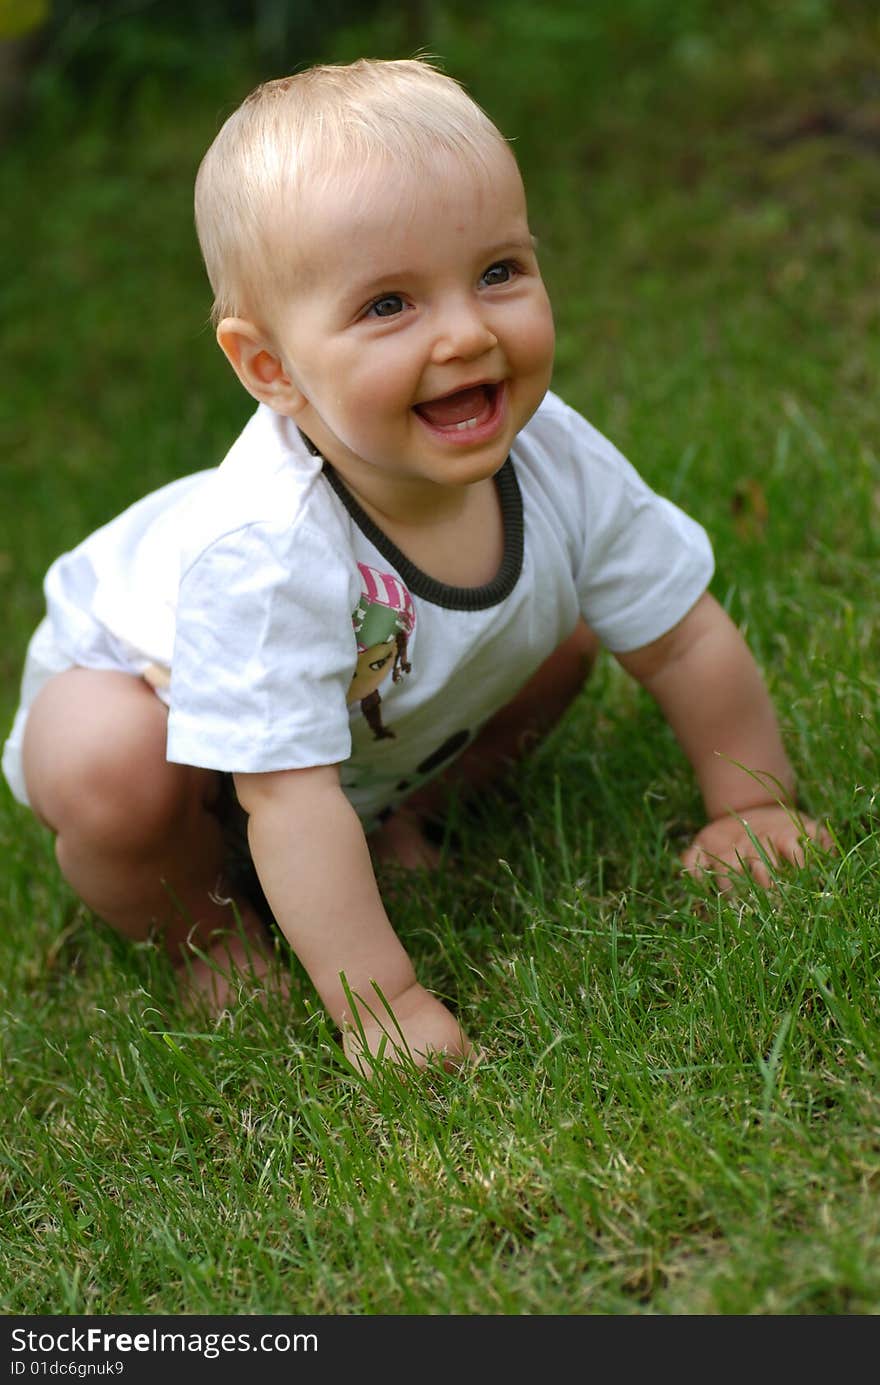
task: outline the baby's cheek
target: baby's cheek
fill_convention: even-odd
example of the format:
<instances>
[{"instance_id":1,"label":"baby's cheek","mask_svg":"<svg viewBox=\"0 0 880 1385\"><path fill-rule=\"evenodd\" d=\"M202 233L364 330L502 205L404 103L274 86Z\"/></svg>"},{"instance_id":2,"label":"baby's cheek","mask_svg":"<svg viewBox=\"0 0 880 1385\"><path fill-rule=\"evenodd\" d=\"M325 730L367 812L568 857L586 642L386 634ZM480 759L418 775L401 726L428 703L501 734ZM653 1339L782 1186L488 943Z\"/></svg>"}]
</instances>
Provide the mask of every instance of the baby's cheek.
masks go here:
<instances>
[{"instance_id":1,"label":"baby's cheek","mask_svg":"<svg viewBox=\"0 0 880 1385\"><path fill-rule=\"evenodd\" d=\"M536 370L551 369L555 346L555 332L552 315L548 306L546 311L536 314L527 331L523 333L521 344L523 358L531 363Z\"/></svg>"}]
</instances>

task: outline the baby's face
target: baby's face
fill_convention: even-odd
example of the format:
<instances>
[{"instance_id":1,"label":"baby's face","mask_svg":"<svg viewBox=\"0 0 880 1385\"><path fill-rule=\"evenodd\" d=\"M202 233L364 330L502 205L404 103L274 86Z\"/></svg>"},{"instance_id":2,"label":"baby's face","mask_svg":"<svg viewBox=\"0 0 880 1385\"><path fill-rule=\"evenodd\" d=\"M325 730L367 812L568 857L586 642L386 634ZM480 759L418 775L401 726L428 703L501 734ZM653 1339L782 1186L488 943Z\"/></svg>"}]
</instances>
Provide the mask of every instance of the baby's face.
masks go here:
<instances>
[{"instance_id":1,"label":"baby's face","mask_svg":"<svg viewBox=\"0 0 880 1385\"><path fill-rule=\"evenodd\" d=\"M388 675L392 672L396 648L394 636L363 651L358 656L356 667L347 696L347 701L349 705L366 697L370 692L375 691Z\"/></svg>"},{"instance_id":2,"label":"baby's face","mask_svg":"<svg viewBox=\"0 0 880 1385\"><path fill-rule=\"evenodd\" d=\"M356 493L387 513L401 512L401 500L430 501L433 488L466 485L493 475L504 462L514 438L538 406L550 383L554 341L552 314L532 245L521 179L511 154L500 145L483 173L442 154L430 176L383 162L348 179L338 175L312 198L305 230L307 273L275 316L275 337L287 369L307 402L295 419Z\"/></svg>"}]
</instances>

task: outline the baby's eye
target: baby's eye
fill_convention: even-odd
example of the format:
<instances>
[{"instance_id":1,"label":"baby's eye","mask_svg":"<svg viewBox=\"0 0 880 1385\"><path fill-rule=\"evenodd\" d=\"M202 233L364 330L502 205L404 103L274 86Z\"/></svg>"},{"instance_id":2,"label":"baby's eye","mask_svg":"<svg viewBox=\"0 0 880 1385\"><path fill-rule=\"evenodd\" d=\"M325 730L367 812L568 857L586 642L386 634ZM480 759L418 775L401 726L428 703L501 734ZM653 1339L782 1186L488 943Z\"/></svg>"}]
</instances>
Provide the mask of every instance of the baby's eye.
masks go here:
<instances>
[{"instance_id":1,"label":"baby's eye","mask_svg":"<svg viewBox=\"0 0 880 1385\"><path fill-rule=\"evenodd\" d=\"M369 306L366 312L366 316L389 317L396 315L404 311L405 305L400 295L394 294L389 294L374 300Z\"/></svg>"},{"instance_id":2,"label":"baby's eye","mask_svg":"<svg viewBox=\"0 0 880 1385\"><path fill-rule=\"evenodd\" d=\"M510 262L504 261L492 265L481 275L481 283L489 287L506 283L513 277L514 267Z\"/></svg>"}]
</instances>

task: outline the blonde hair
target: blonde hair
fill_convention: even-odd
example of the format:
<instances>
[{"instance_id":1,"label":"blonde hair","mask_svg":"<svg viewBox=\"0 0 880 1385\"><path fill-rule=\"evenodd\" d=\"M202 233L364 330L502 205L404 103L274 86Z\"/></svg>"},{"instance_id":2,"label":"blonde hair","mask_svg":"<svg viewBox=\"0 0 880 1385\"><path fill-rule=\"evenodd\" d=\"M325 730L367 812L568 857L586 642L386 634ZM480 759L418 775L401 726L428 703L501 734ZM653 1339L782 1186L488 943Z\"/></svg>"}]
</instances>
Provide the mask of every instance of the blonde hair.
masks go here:
<instances>
[{"instance_id":1,"label":"blonde hair","mask_svg":"<svg viewBox=\"0 0 880 1385\"><path fill-rule=\"evenodd\" d=\"M276 292L289 280L296 262L295 219L285 224L283 250L278 223L306 200L309 189L344 168L353 177L378 156L427 171L439 151L453 153L482 170L498 147L510 148L498 129L462 86L425 58L398 60L362 59L347 65L321 65L259 85L224 123L201 162L195 185L196 228L207 273L215 296L212 317L215 323L226 316L260 312L270 287Z\"/></svg>"}]
</instances>

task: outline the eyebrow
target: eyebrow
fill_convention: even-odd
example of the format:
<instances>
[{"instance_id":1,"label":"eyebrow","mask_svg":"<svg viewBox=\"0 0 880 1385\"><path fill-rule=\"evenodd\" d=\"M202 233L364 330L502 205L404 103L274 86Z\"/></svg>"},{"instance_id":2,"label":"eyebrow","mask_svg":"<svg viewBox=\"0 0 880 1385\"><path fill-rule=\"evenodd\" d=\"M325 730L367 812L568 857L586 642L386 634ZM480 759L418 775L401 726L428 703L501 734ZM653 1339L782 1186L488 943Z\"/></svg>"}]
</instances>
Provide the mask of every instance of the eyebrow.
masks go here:
<instances>
[{"instance_id":1,"label":"eyebrow","mask_svg":"<svg viewBox=\"0 0 880 1385\"><path fill-rule=\"evenodd\" d=\"M368 299L385 292L393 292L393 285L401 282L410 277L412 271L400 270L392 270L373 280L358 282L346 287L346 296L358 299Z\"/></svg>"},{"instance_id":2,"label":"eyebrow","mask_svg":"<svg viewBox=\"0 0 880 1385\"><path fill-rule=\"evenodd\" d=\"M485 251L487 259L491 259L503 254L513 252L532 251L536 244L536 238L531 235L523 238L503 241Z\"/></svg>"}]
</instances>

